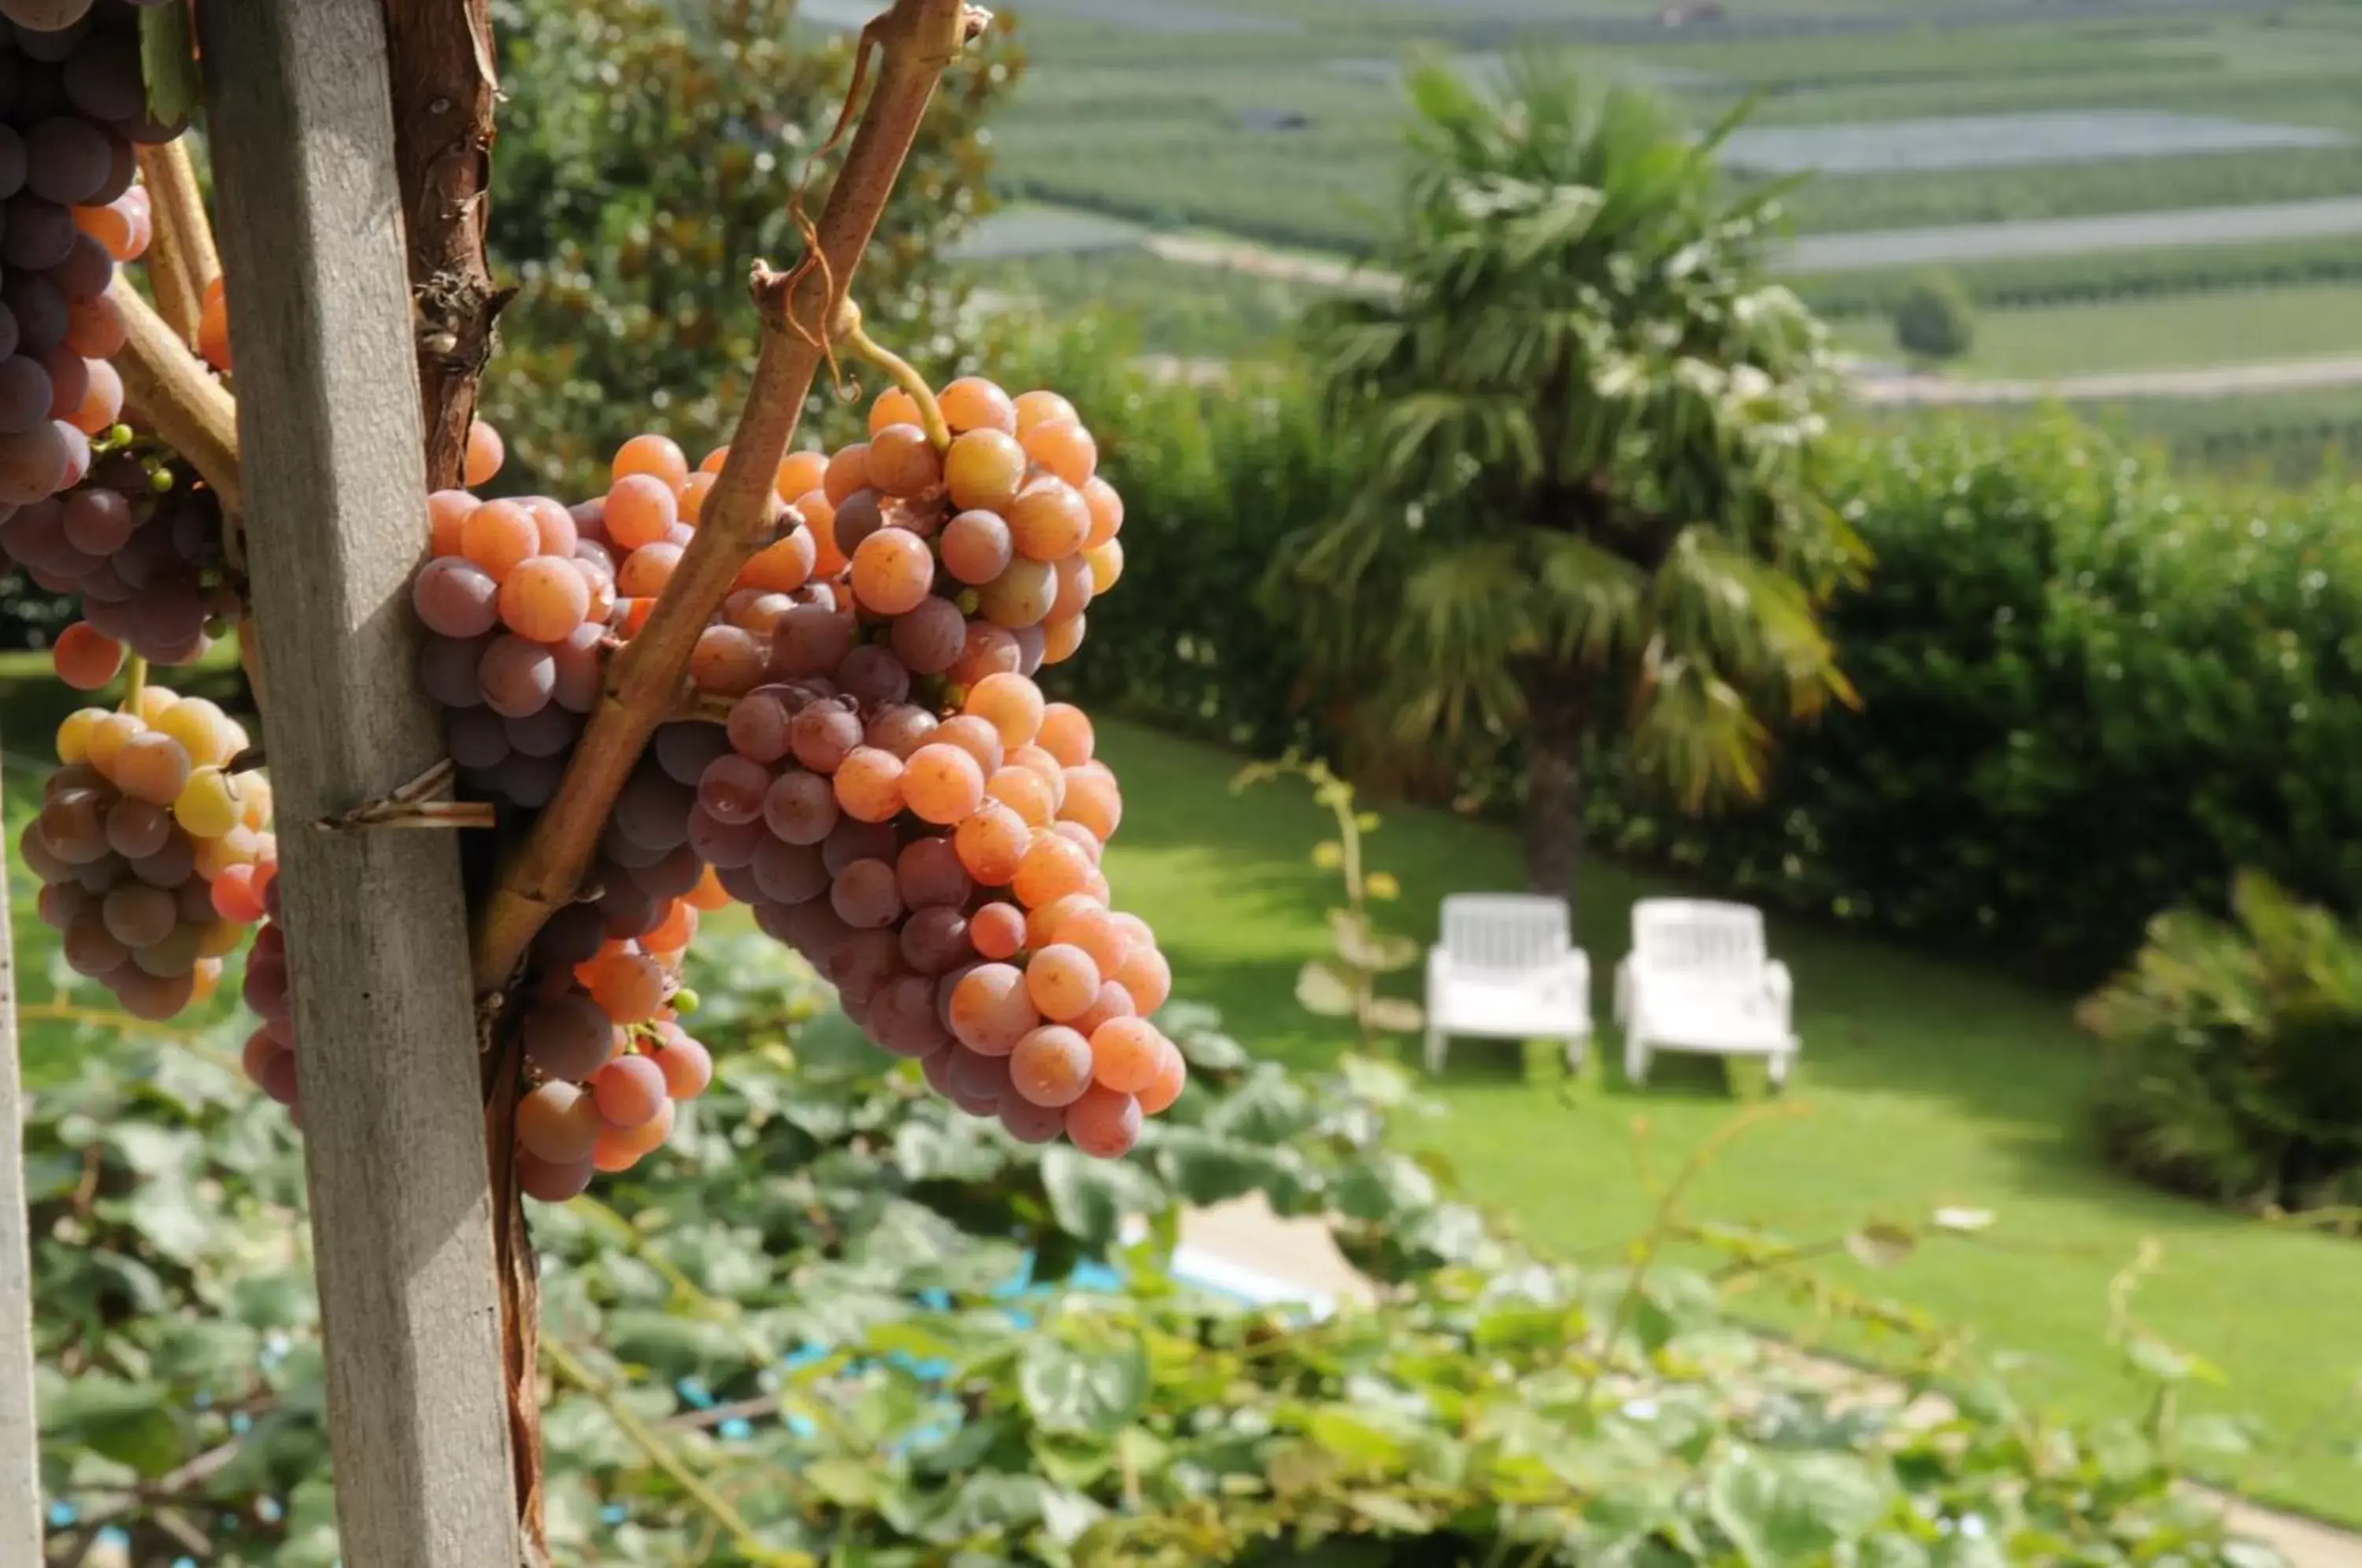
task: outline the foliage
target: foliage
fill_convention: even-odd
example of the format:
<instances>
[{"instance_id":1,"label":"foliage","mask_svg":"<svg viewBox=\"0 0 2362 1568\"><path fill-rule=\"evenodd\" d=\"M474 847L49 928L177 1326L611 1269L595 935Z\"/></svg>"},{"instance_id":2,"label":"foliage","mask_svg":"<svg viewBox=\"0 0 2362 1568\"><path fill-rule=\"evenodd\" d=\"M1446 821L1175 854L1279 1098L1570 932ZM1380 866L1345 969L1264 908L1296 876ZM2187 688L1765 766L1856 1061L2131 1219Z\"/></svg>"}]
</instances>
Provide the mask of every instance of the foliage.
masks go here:
<instances>
[{"instance_id":1,"label":"foliage","mask_svg":"<svg viewBox=\"0 0 2362 1568\"><path fill-rule=\"evenodd\" d=\"M1964 356L1973 344L1975 334L1974 307L1957 281L1945 273L1925 276L1909 290L1896 306L1893 322L1896 344L1918 361L1941 362Z\"/></svg>"},{"instance_id":2,"label":"foliage","mask_svg":"<svg viewBox=\"0 0 2362 1568\"><path fill-rule=\"evenodd\" d=\"M506 435L519 483L569 494L592 492L612 451L651 411L695 452L725 439L756 356L757 326L742 282L754 258L785 264L805 248L795 220L798 186L833 133L851 75L854 42L790 30L794 0L701 0L677 6L646 0L495 0L504 94L490 244L498 271L519 283L484 390L484 414ZM910 343L938 330L953 300L933 256L990 201L984 185L991 157L981 122L1014 83L1020 60L1006 41L988 46L980 68L957 72L938 94L864 268L859 295L871 321ZM816 218L828 189L825 160L800 205Z\"/></svg>"},{"instance_id":3,"label":"foliage","mask_svg":"<svg viewBox=\"0 0 2362 1568\"><path fill-rule=\"evenodd\" d=\"M1250 271L1167 260L1143 250L1092 251L962 263L960 275L983 289L1039 308L1071 315L1078 306L1103 307L1137 322L1142 350L1187 359L1262 355L1288 343L1308 304L1326 292L1312 285L1261 276Z\"/></svg>"},{"instance_id":4,"label":"foliage","mask_svg":"<svg viewBox=\"0 0 2362 1568\"><path fill-rule=\"evenodd\" d=\"M1234 794L1282 777L1300 777L1310 788L1314 803L1332 815L1338 836L1317 844L1311 856L1316 867L1338 872L1346 902L1326 911L1334 958L1308 961L1299 973L1295 988L1297 1002L1315 1016L1352 1019L1363 1052L1374 1052L1385 1035L1416 1032L1425 1025L1422 1007L1407 999L1378 995L1383 977L1404 971L1418 964L1421 951L1415 940L1378 930L1370 914L1371 901L1389 901L1401 896L1399 884L1390 872L1365 870L1364 836L1381 825L1377 813L1358 810L1353 786L1319 760L1307 761L1292 755L1279 762L1251 764L1232 779Z\"/></svg>"},{"instance_id":5,"label":"foliage","mask_svg":"<svg viewBox=\"0 0 2362 1568\"><path fill-rule=\"evenodd\" d=\"M649 1177L539 1217L551 1396L545 1414L553 1552L622 1565L1030 1561L1052 1563L1805 1562L2265 1563L2176 1479L2185 1459L2235 1450L2237 1430L2154 1404L2149 1420L2087 1433L2056 1426L1931 1337L1929 1365L1977 1390L1952 1413L1912 1416L1853 1390L1722 1319L1714 1285L1666 1251L1724 1236L1724 1280L1823 1293L1794 1263L1815 1250L1686 1222L1671 1190L1658 1234L1622 1260L1579 1271L1540 1263L1447 1196L1435 1174L1383 1142L1407 1093L1394 1071L1351 1058L1318 1080L1253 1066L1200 1011L1167 1014L1197 1069L1190 1094L1137 1158L1113 1166L1019 1146L921 1092L910 1071L861 1046L775 947L748 939L704 988L724 1050L712 1109ZM240 1086L219 1042L117 1042L39 1105L30 1130L47 1484L73 1510L65 1548L102 1522L128 1531L133 1561L171 1561L202 1536L205 1561L240 1568L326 1568L336 1557L299 1165L283 1118ZM1251 1190L1325 1220L1383 1290L1377 1306L1317 1320L1213 1297L1166 1272L1174 1208ZM1918 1227L1872 1227L1848 1244L1882 1265L1972 1221L1940 1212ZM1835 1308L1915 1334L1909 1314L1837 1291ZM2150 1382L2188 1376L2190 1364L2152 1345L2137 1360Z\"/></svg>"},{"instance_id":6,"label":"foliage","mask_svg":"<svg viewBox=\"0 0 2362 1568\"><path fill-rule=\"evenodd\" d=\"M2070 421L2010 432L1934 428L1853 450L1837 489L1881 559L1877 580L1833 604L1830 634L1846 651L1863 703L1790 739L1763 804L1713 823L1683 823L1595 793L1594 828L1614 844L1682 865L1714 884L1836 919L2030 954L2085 981L2114 968L2136 942L2142 913L2185 903L2219 908L2236 867L2253 867L2301 893L2347 911L2362 881L2362 809L2346 760L2362 743L2362 597L2350 491L2329 486L2301 495L2182 483Z\"/></svg>"},{"instance_id":7,"label":"foliage","mask_svg":"<svg viewBox=\"0 0 2362 1568\"><path fill-rule=\"evenodd\" d=\"M1756 792L1773 727L1848 692L1818 622L1818 606L1857 558L1852 533L1816 493L1814 453L1833 378L1824 331L1788 292L1762 282L1776 206L1761 195L1732 203L1721 194L1714 153L1729 122L1697 146L1657 100L1620 85L1599 89L1539 57L1518 63L1501 97L1480 96L1440 68L1418 75L1404 243L1387 262L1405 283L1398 296L1331 301L1313 326L1334 430L1367 431L1370 455L1355 503L1334 516L1308 519L1286 546L1273 588L1303 620L1311 657L1372 730L1470 767L1523 743L1534 876L1556 888L1568 868L1546 831L1571 819L1573 755L1588 734L1621 733L1639 768L1690 807Z\"/></svg>"},{"instance_id":8,"label":"foliage","mask_svg":"<svg viewBox=\"0 0 2362 1568\"><path fill-rule=\"evenodd\" d=\"M2326 911L2297 902L2264 877L2244 874L2234 885L2232 922L2185 908L2158 915L2130 967L2086 1002L2081 1017L2106 1043L2098 1108L2104 1139L2113 1157L2134 1173L2178 1189L2242 1205L2298 1209L2354 1203L2362 1194L2362 937Z\"/></svg>"}]
</instances>

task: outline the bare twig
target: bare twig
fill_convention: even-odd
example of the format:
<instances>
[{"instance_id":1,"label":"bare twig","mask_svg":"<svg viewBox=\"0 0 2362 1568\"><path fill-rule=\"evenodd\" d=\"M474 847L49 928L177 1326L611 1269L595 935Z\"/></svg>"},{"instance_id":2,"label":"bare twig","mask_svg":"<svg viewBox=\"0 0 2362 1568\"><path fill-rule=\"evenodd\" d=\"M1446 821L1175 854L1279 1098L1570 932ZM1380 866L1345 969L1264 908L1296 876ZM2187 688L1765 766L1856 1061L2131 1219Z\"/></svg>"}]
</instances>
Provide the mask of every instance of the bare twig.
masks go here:
<instances>
[{"instance_id":1,"label":"bare twig","mask_svg":"<svg viewBox=\"0 0 2362 1568\"><path fill-rule=\"evenodd\" d=\"M817 228L818 244L796 272L780 273L758 263L752 280L764 337L748 396L698 531L641 632L613 660L604 696L551 804L541 812L522 852L504 867L479 923L473 966L480 992L505 986L542 923L573 897L613 802L653 732L679 704L693 644L730 591L742 566L767 537L778 505L774 481L818 370L830 351L828 336L863 253L875 231L942 73L965 46L979 17L956 0L897 0L864 31L864 49L877 51L877 83Z\"/></svg>"},{"instance_id":2,"label":"bare twig","mask_svg":"<svg viewBox=\"0 0 2362 1568\"><path fill-rule=\"evenodd\" d=\"M222 273L217 253L186 140L178 138L161 145L138 149L137 159L154 214L154 238L147 255L148 278L161 316L186 348L196 348L204 291Z\"/></svg>"},{"instance_id":3,"label":"bare twig","mask_svg":"<svg viewBox=\"0 0 2362 1568\"><path fill-rule=\"evenodd\" d=\"M186 459L219 497L226 514L243 512L235 400L138 292L127 273L117 271L109 290L127 327L125 346L114 361L128 394L161 437Z\"/></svg>"}]
</instances>

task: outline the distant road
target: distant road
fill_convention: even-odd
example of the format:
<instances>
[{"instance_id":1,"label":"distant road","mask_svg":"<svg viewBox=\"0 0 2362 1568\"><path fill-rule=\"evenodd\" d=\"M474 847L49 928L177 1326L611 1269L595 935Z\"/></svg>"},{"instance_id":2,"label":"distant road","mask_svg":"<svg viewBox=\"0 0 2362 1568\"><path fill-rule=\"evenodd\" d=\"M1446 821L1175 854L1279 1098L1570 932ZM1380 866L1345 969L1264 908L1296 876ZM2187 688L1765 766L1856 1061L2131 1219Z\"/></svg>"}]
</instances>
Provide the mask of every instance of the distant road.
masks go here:
<instances>
[{"instance_id":1,"label":"distant road","mask_svg":"<svg viewBox=\"0 0 2362 1568\"><path fill-rule=\"evenodd\" d=\"M2196 247L2362 234L2362 198L2348 197L2120 214L2070 218L1819 234L1795 240L1779 258L1783 270L1808 274L2068 255L2153 248Z\"/></svg>"},{"instance_id":2,"label":"distant road","mask_svg":"<svg viewBox=\"0 0 2362 1568\"><path fill-rule=\"evenodd\" d=\"M1952 406L2022 404L2047 402L2100 403L2152 399L2199 399L2362 385L2362 355L2312 359L2238 363L2206 367L2088 374L2052 380L1966 380L1859 369L1848 378L1858 401L1872 406ZM1143 365L1156 379L1204 384L1220 381L1231 372L1230 360L1153 355L1144 357Z\"/></svg>"},{"instance_id":3,"label":"distant road","mask_svg":"<svg viewBox=\"0 0 2362 1568\"><path fill-rule=\"evenodd\" d=\"M1803 276L2155 248L2180 248L2362 235L2362 196L2125 213L2066 218L1815 234L1789 243L1775 257L1779 271ZM1246 239L1153 232L1142 225L1081 209L1031 204L987 218L969 231L953 253L962 259L985 261L1140 248L1172 263L1239 271L1325 288L1386 287L1385 274L1356 267L1349 256L1276 248Z\"/></svg>"},{"instance_id":4,"label":"distant road","mask_svg":"<svg viewBox=\"0 0 2362 1568\"><path fill-rule=\"evenodd\" d=\"M1864 403L1888 406L2017 403L2045 401L2103 402L2150 399L2196 399L2362 385L2362 355L2310 359L2240 363L2207 367L2084 374L2050 381L1960 380L1918 375L1858 375L1853 381L1856 393Z\"/></svg>"}]
</instances>

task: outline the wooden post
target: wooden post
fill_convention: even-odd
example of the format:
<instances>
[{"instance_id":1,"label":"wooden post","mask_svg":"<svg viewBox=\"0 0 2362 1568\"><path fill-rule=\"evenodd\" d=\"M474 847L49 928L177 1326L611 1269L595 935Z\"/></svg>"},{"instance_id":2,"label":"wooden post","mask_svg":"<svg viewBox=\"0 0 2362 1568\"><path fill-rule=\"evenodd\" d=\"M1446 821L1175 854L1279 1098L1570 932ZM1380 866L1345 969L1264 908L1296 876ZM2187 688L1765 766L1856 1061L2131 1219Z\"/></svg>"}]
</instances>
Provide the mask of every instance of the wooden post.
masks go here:
<instances>
[{"instance_id":1,"label":"wooden post","mask_svg":"<svg viewBox=\"0 0 2362 1568\"><path fill-rule=\"evenodd\" d=\"M265 728L276 793L311 1210L323 1310L330 1424L344 1562L350 1568L517 1568L521 1547L506 1427L466 913L455 843L437 834L326 831L316 823L396 789L442 755L436 724L414 677L418 635L405 590L425 539L422 432L392 131L387 48L380 0L240 0L198 8L235 348L249 564L262 663L271 680Z\"/></svg>"},{"instance_id":2,"label":"wooden post","mask_svg":"<svg viewBox=\"0 0 2362 1568\"><path fill-rule=\"evenodd\" d=\"M44 1521L40 1492L31 1320L32 1293L27 1198L23 1178L23 1104L6 860L0 856L0 1563L35 1564L43 1561Z\"/></svg>"}]
</instances>

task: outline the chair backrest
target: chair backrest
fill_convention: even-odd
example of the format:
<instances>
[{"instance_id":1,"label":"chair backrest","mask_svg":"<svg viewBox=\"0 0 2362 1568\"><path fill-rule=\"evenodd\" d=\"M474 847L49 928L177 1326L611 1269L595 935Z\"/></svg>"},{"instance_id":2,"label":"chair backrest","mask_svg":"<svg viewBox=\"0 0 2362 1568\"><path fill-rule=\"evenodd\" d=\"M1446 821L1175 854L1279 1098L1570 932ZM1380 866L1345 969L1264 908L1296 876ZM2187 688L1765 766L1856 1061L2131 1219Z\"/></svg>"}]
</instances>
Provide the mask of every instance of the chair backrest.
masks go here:
<instances>
[{"instance_id":1,"label":"chair backrest","mask_svg":"<svg viewBox=\"0 0 2362 1568\"><path fill-rule=\"evenodd\" d=\"M1440 919L1442 944L1457 967L1512 974L1529 972L1556 962L1571 950L1571 919L1565 900L1542 895L1471 894L1448 896L1442 902Z\"/></svg>"},{"instance_id":2,"label":"chair backrest","mask_svg":"<svg viewBox=\"0 0 2362 1568\"><path fill-rule=\"evenodd\" d=\"M1750 980L1760 972L1767 955L1761 911L1750 906L1704 900L1657 899L1636 902L1632 916L1634 952L1642 964L1655 968L1683 972L1705 979Z\"/></svg>"}]
</instances>

